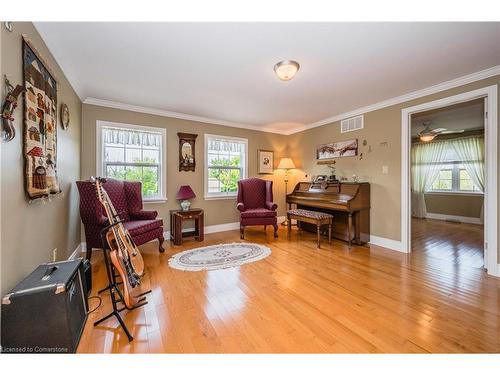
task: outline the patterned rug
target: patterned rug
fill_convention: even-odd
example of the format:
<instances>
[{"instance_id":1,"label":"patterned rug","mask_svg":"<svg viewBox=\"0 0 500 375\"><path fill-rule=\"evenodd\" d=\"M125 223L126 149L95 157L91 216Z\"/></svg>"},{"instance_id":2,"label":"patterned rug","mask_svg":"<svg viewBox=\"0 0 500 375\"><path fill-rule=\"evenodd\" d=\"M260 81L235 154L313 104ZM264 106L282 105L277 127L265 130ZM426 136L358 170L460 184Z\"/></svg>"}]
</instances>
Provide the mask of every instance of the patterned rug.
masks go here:
<instances>
[{"instance_id":1,"label":"patterned rug","mask_svg":"<svg viewBox=\"0 0 500 375\"><path fill-rule=\"evenodd\" d=\"M169 260L169 266L173 268L185 271L193 271L212 270L235 267L248 263L255 262L265 258L272 253L270 248L260 245L252 243L232 243L230 244L222 244L203 247L185 251L172 256Z\"/></svg>"}]
</instances>

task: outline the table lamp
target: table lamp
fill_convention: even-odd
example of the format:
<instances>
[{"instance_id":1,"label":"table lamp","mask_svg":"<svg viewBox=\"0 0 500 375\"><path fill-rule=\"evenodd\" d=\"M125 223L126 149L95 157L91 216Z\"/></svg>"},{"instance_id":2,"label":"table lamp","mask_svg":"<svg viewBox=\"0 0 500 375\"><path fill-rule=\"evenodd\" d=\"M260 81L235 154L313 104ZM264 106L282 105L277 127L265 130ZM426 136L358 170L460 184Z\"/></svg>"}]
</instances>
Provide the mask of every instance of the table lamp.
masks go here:
<instances>
[{"instance_id":1,"label":"table lamp","mask_svg":"<svg viewBox=\"0 0 500 375\"><path fill-rule=\"evenodd\" d=\"M180 204L183 211L188 211L190 208L191 204L192 203L188 200L196 197L196 196L194 192L189 185L184 185L182 186L181 186L176 196L177 201L178 200L183 200Z\"/></svg>"}]
</instances>

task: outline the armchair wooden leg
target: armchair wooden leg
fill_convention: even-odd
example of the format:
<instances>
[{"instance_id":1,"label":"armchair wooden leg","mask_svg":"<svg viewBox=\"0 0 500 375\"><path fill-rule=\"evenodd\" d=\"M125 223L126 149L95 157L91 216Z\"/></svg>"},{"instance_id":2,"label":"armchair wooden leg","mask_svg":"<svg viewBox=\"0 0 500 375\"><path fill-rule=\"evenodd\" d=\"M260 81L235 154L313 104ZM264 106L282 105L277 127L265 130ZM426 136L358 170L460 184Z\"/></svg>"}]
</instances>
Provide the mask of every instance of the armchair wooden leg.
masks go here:
<instances>
[{"instance_id":1,"label":"armchair wooden leg","mask_svg":"<svg viewBox=\"0 0 500 375\"><path fill-rule=\"evenodd\" d=\"M240 239L244 239L244 226L241 226L240 224Z\"/></svg>"},{"instance_id":2,"label":"armchair wooden leg","mask_svg":"<svg viewBox=\"0 0 500 375\"><path fill-rule=\"evenodd\" d=\"M274 230L274 238L278 238L278 226L277 224L273 224Z\"/></svg>"},{"instance_id":3,"label":"armchair wooden leg","mask_svg":"<svg viewBox=\"0 0 500 375\"><path fill-rule=\"evenodd\" d=\"M264 231L267 231L267 225L264 225Z\"/></svg>"},{"instance_id":4,"label":"armchair wooden leg","mask_svg":"<svg viewBox=\"0 0 500 375\"><path fill-rule=\"evenodd\" d=\"M92 251L92 247L88 248L86 250L86 259L90 261L91 259Z\"/></svg>"},{"instance_id":5,"label":"armchair wooden leg","mask_svg":"<svg viewBox=\"0 0 500 375\"><path fill-rule=\"evenodd\" d=\"M164 238L163 236L158 239L159 241L159 252L161 253L165 252L165 249L163 248Z\"/></svg>"}]
</instances>

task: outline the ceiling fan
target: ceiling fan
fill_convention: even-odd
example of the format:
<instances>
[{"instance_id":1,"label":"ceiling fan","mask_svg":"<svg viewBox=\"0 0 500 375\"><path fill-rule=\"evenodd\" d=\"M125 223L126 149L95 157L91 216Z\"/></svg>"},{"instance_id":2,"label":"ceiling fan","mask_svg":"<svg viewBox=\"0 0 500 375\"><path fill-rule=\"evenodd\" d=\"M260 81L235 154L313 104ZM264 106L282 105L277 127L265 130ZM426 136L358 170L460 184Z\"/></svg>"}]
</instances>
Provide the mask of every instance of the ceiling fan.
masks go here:
<instances>
[{"instance_id":1,"label":"ceiling fan","mask_svg":"<svg viewBox=\"0 0 500 375\"><path fill-rule=\"evenodd\" d=\"M424 128L418 135L421 141L426 142L432 141L437 135L442 134L449 134L462 133L465 131L463 130L448 130L445 128L440 128L432 129L431 126L431 122L429 119L428 121L424 121L423 124Z\"/></svg>"}]
</instances>

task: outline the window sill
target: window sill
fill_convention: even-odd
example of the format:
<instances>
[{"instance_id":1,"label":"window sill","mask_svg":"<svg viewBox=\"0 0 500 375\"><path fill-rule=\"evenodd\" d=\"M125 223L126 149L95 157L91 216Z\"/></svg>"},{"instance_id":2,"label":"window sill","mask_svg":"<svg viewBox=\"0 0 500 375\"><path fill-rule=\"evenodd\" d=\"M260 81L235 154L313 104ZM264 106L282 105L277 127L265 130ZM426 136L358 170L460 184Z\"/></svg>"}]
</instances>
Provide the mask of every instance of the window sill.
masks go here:
<instances>
[{"instance_id":1,"label":"window sill","mask_svg":"<svg viewBox=\"0 0 500 375\"><path fill-rule=\"evenodd\" d=\"M143 204L150 204L165 203L167 202L167 198L163 198L159 197L160 198L147 198L143 199Z\"/></svg>"},{"instance_id":2,"label":"window sill","mask_svg":"<svg viewBox=\"0 0 500 375\"><path fill-rule=\"evenodd\" d=\"M480 192L452 191L428 191L423 194L428 195L441 195L460 196L484 196L484 193Z\"/></svg>"},{"instance_id":3,"label":"window sill","mask_svg":"<svg viewBox=\"0 0 500 375\"><path fill-rule=\"evenodd\" d=\"M236 199L237 197L237 195L229 195L219 196L205 195L204 198L206 200L227 200Z\"/></svg>"}]
</instances>

